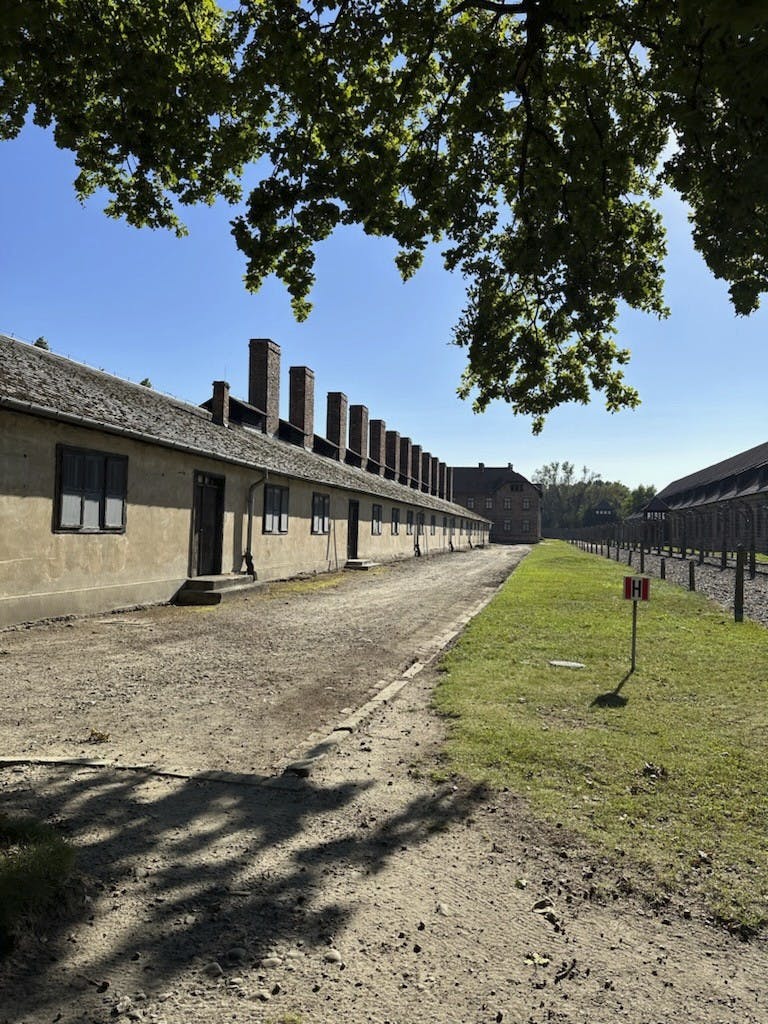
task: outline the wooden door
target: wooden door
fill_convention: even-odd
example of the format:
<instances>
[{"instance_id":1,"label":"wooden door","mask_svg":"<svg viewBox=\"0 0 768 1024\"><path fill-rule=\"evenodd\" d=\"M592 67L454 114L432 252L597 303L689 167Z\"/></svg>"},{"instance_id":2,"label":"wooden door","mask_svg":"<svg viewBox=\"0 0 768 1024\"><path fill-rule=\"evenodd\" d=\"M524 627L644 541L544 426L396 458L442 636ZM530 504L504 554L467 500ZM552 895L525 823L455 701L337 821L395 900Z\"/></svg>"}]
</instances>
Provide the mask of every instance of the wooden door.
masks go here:
<instances>
[{"instance_id":1,"label":"wooden door","mask_svg":"<svg viewBox=\"0 0 768 1024\"><path fill-rule=\"evenodd\" d=\"M349 500L348 522L347 543L347 555L348 559L358 559L358 538L359 516L359 502L355 500Z\"/></svg>"},{"instance_id":2,"label":"wooden door","mask_svg":"<svg viewBox=\"0 0 768 1024\"><path fill-rule=\"evenodd\" d=\"M195 472L195 478L193 556L193 576L216 575L221 573L223 529L224 478L207 473Z\"/></svg>"}]
</instances>

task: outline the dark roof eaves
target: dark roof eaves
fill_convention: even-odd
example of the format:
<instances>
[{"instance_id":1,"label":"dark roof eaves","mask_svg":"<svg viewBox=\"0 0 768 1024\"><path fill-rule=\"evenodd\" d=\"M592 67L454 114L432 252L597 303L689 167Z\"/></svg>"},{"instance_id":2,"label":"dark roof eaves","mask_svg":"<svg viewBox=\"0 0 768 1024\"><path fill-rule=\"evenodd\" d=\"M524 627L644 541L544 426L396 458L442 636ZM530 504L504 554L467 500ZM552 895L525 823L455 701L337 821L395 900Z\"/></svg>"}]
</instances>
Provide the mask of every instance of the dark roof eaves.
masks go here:
<instances>
[{"instance_id":1,"label":"dark roof eaves","mask_svg":"<svg viewBox=\"0 0 768 1024\"><path fill-rule=\"evenodd\" d=\"M148 444L181 451L206 457L219 461L260 469L270 468L252 461L214 453L204 448L150 435L138 430L119 426L106 422L27 402L0 396L0 408L7 408L13 411L32 415L103 432L116 436L121 436Z\"/></svg>"}]
</instances>

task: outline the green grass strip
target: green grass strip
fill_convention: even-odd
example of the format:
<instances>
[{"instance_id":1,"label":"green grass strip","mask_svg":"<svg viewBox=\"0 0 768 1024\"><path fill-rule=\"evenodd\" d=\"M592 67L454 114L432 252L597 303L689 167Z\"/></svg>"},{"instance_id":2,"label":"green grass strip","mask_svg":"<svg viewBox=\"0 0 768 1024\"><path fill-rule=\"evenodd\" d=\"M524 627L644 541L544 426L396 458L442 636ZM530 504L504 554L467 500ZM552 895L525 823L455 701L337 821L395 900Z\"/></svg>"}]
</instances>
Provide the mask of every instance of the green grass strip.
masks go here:
<instances>
[{"instance_id":1,"label":"green grass strip","mask_svg":"<svg viewBox=\"0 0 768 1024\"><path fill-rule=\"evenodd\" d=\"M48 911L68 878L73 864L74 851L52 828L31 819L13 818L0 814L0 956L11 947L13 930L20 922L33 920Z\"/></svg>"},{"instance_id":2,"label":"green grass strip","mask_svg":"<svg viewBox=\"0 0 768 1024\"><path fill-rule=\"evenodd\" d=\"M716 917L746 929L758 929L768 920L768 631L752 622L735 624L727 613L701 596L653 579L650 601L638 607L637 670L622 683L630 665L631 602L623 599L622 577L633 571L560 542L544 542L532 551L490 605L473 621L442 663L444 672L435 697L438 709L454 718L447 752L452 770L498 787L509 786L524 795L535 814L564 824L612 856L618 855L661 892L690 892L703 897ZM579 671L549 666L550 659L584 662Z\"/></svg>"}]
</instances>

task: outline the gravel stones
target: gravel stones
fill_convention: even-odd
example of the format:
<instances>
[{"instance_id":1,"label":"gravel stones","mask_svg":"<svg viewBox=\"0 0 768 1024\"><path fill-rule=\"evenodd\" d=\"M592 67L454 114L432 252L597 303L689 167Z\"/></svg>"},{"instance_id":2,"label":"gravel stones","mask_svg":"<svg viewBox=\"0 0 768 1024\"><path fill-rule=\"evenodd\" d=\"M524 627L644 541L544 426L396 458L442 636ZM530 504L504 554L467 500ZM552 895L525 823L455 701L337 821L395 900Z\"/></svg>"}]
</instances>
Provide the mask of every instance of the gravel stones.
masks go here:
<instances>
[{"instance_id":1,"label":"gravel stones","mask_svg":"<svg viewBox=\"0 0 768 1024\"><path fill-rule=\"evenodd\" d=\"M727 609L732 613L734 604L735 570L730 567L723 570L713 565L696 563L695 568L696 590ZM745 571L744 586L744 615L768 627L768 575L758 574L753 581ZM665 561L667 581L688 589L690 559L682 559L662 555ZM660 576L661 556L645 553L645 574L656 579Z\"/></svg>"},{"instance_id":2,"label":"gravel stones","mask_svg":"<svg viewBox=\"0 0 768 1024\"><path fill-rule=\"evenodd\" d=\"M265 957L260 961L260 966L265 969L273 969L282 965L283 961L282 957L273 954Z\"/></svg>"}]
</instances>

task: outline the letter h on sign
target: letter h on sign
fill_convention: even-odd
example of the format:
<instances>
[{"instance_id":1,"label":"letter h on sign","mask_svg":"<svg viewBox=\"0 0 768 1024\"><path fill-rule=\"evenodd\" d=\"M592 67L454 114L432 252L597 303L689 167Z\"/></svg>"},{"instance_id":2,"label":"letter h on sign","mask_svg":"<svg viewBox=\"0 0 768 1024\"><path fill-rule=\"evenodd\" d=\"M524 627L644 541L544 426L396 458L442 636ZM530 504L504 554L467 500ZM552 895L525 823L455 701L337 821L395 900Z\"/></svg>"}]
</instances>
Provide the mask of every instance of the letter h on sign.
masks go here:
<instances>
[{"instance_id":1,"label":"letter h on sign","mask_svg":"<svg viewBox=\"0 0 768 1024\"><path fill-rule=\"evenodd\" d=\"M645 577L633 576L624 577L624 595L625 599L636 601L640 600L645 601L649 600L649 579Z\"/></svg>"}]
</instances>

